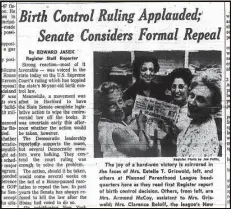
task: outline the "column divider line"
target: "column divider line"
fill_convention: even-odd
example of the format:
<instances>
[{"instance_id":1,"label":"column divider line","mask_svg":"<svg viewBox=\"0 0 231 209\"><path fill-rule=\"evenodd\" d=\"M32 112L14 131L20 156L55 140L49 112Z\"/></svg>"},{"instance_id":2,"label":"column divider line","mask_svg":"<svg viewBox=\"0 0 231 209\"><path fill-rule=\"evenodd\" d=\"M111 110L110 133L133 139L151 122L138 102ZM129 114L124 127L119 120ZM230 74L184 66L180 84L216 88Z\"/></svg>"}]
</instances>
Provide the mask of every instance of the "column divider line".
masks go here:
<instances>
[{"instance_id":1,"label":"column divider line","mask_svg":"<svg viewBox=\"0 0 231 209\"><path fill-rule=\"evenodd\" d=\"M17 93L17 206L19 209L19 137L18 120L18 102L19 104L18 95L18 90L19 92L18 83L18 26L17 19L18 21L17 16L17 1L16 3L16 72L17 80L16 78L17 85L16 83Z\"/></svg>"}]
</instances>

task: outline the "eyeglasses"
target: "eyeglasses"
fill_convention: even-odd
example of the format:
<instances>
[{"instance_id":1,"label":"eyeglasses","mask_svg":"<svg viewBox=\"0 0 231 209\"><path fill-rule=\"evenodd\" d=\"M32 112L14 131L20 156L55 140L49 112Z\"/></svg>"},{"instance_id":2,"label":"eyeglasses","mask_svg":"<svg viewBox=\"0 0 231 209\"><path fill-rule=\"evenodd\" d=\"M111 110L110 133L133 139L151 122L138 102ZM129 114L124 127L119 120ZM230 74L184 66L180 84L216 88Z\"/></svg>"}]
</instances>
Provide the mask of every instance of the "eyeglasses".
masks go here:
<instances>
[{"instance_id":1,"label":"eyeglasses","mask_svg":"<svg viewBox=\"0 0 231 209\"><path fill-rule=\"evenodd\" d=\"M180 89L184 89L186 85L182 84L176 85L174 83L171 87L172 89L176 89L178 87Z\"/></svg>"}]
</instances>

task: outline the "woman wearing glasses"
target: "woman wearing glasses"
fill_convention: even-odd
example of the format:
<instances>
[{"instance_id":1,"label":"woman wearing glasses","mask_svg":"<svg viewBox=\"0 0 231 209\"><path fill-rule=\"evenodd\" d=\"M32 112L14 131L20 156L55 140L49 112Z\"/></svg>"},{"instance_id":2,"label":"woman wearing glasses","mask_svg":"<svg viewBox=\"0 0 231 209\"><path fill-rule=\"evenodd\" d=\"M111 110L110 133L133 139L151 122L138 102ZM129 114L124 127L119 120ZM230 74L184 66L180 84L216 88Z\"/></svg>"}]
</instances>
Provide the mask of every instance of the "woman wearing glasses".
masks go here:
<instances>
[{"instance_id":1,"label":"woman wearing glasses","mask_svg":"<svg viewBox=\"0 0 231 209\"><path fill-rule=\"evenodd\" d=\"M189 91L189 87L193 76L190 70L186 68L177 68L172 71L169 75L168 79L169 87L171 91L172 99L171 103L179 106L180 108L179 112L179 116L176 123L174 124L170 124L164 123L164 130L167 134L165 138L162 141L162 146L163 156L176 156L176 142L178 134L188 126L191 120L187 115L187 99Z\"/></svg>"}]
</instances>

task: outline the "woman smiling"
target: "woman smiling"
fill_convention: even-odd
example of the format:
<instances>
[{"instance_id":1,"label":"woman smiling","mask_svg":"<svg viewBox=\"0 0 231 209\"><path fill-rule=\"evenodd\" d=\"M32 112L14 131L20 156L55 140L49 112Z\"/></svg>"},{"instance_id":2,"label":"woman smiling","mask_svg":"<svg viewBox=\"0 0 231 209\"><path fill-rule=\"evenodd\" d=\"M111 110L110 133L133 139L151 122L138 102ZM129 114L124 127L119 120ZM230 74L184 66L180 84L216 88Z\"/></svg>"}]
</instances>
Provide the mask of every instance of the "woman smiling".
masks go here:
<instances>
[{"instance_id":1,"label":"woman smiling","mask_svg":"<svg viewBox=\"0 0 231 209\"><path fill-rule=\"evenodd\" d=\"M142 56L136 58L133 63L133 68L134 72L133 73L136 80L136 82L129 88L123 93L123 97L124 101L132 99L134 101L136 97L137 94L143 96L155 98L160 100L164 100L165 96L164 91L165 91L163 87L153 82L155 75L159 70L159 66L158 61L157 59L151 56Z\"/></svg>"},{"instance_id":2,"label":"woman smiling","mask_svg":"<svg viewBox=\"0 0 231 209\"><path fill-rule=\"evenodd\" d=\"M219 148L219 144L216 124L214 120L213 115L219 111L221 107L221 96L220 85L221 81L219 75L211 71L207 71L198 76L193 79L190 87L190 91L188 99L188 115L192 120L188 127L183 131L179 135L177 141L177 157L213 157L218 156Z\"/></svg>"},{"instance_id":3,"label":"woman smiling","mask_svg":"<svg viewBox=\"0 0 231 209\"><path fill-rule=\"evenodd\" d=\"M176 156L176 143L178 134L188 126L191 120L187 115L187 100L189 89L191 82L193 76L190 70L186 68L177 68L172 71L168 76L169 88L171 91L172 98L171 103L179 106L180 107L179 111L179 115L176 123L174 124L169 124L165 122L163 128L164 126L164 130L167 134L166 136L162 141L162 154L167 157Z\"/></svg>"},{"instance_id":4,"label":"woman smiling","mask_svg":"<svg viewBox=\"0 0 231 209\"><path fill-rule=\"evenodd\" d=\"M186 127L187 127L190 122L190 120L188 116L187 115L187 99L189 91L189 87L191 83L192 77L193 77L191 71L187 68L178 68L174 70L173 70L171 74L169 76L171 93L172 97L172 99L171 103L174 104L178 105L180 107L179 116L177 121L176 126L178 133L184 129Z\"/></svg>"},{"instance_id":5,"label":"woman smiling","mask_svg":"<svg viewBox=\"0 0 231 209\"><path fill-rule=\"evenodd\" d=\"M116 83L110 82L103 82L97 90L96 95L96 103L101 113L101 118L98 125L99 136L98 138L101 148L101 152L103 153L103 157L134 157L143 156L153 145L149 144L150 138L146 132L146 118L140 111L140 114L136 116L136 120L138 129L138 135L125 123L123 121L125 117L124 108L125 107L124 102L122 98L122 92L120 88Z\"/></svg>"}]
</instances>

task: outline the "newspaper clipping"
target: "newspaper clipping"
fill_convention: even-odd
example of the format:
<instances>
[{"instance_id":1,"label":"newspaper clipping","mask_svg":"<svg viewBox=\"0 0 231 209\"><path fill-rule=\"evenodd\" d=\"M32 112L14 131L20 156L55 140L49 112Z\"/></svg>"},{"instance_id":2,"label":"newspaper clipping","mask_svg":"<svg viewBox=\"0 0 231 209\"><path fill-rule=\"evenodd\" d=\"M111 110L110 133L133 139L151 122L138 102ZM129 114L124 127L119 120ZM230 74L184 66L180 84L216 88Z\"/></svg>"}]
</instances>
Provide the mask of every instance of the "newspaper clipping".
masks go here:
<instances>
[{"instance_id":1,"label":"newspaper clipping","mask_svg":"<svg viewBox=\"0 0 231 209\"><path fill-rule=\"evenodd\" d=\"M1 50L2 54L1 83L1 204L2 208L112 208L230 208L230 29L230 3L224 2L106 2L1 2Z\"/></svg>"}]
</instances>

